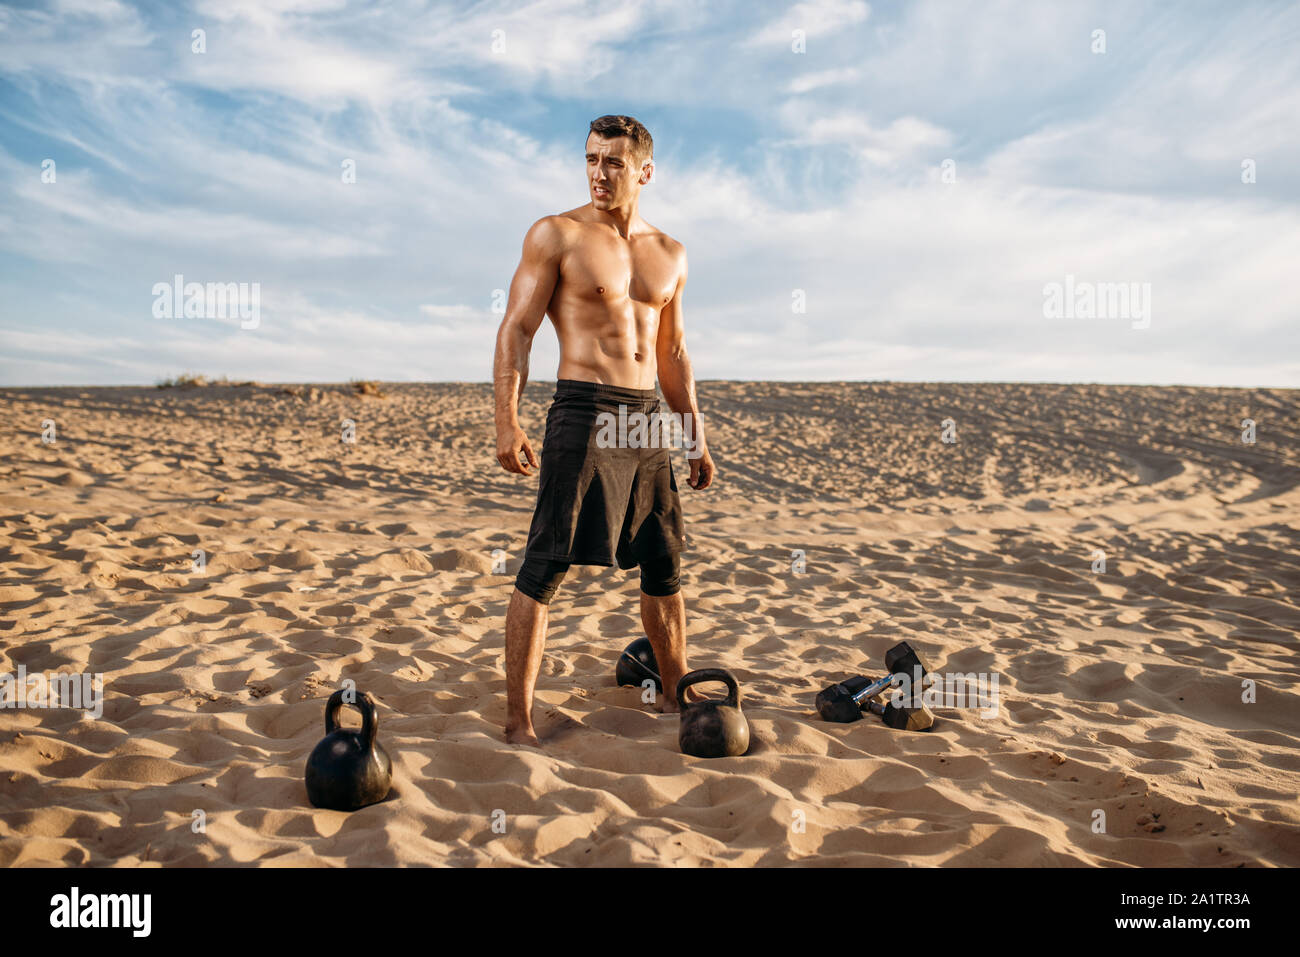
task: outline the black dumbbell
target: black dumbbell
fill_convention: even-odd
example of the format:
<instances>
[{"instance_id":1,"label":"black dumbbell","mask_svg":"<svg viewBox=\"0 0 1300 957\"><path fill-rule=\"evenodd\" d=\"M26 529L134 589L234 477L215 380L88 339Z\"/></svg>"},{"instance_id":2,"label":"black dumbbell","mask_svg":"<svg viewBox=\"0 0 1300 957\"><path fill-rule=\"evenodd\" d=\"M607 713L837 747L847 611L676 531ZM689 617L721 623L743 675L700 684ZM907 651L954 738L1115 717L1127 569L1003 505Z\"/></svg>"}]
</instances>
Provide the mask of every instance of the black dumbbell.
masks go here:
<instances>
[{"instance_id":1,"label":"black dumbbell","mask_svg":"<svg viewBox=\"0 0 1300 957\"><path fill-rule=\"evenodd\" d=\"M933 714L925 705L897 707L891 702L883 704L871 699L894 686L897 676L891 675L884 678L874 680L865 676L853 676L819 693L816 702L819 715L826 721L848 723L860 719L864 706L880 717L887 726L900 730L921 731L932 727L935 719Z\"/></svg>"},{"instance_id":2,"label":"black dumbbell","mask_svg":"<svg viewBox=\"0 0 1300 957\"><path fill-rule=\"evenodd\" d=\"M861 708L866 707L883 719L887 726L903 730L926 730L934 724L934 715L923 705L898 707L891 703L883 704L871 700L884 691L894 686L899 675L906 674L915 694L919 693L921 680L929 673L927 664L920 654L906 642L901 642L886 653L885 660L890 673L889 677L874 679L864 676L855 676L823 690L816 698L817 711L824 720L845 723L858 720L861 716Z\"/></svg>"},{"instance_id":3,"label":"black dumbbell","mask_svg":"<svg viewBox=\"0 0 1300 957\"><path fill-rule=\"evenodd\" d=\"M874 679L864 676L853 676L827 688L818 694L815 702L819 714L823 720L841 723L847 723L858 720L862 717L863 703L892 686L895 678L891 674L888 678Z\"/></svg>"}]
</instances>

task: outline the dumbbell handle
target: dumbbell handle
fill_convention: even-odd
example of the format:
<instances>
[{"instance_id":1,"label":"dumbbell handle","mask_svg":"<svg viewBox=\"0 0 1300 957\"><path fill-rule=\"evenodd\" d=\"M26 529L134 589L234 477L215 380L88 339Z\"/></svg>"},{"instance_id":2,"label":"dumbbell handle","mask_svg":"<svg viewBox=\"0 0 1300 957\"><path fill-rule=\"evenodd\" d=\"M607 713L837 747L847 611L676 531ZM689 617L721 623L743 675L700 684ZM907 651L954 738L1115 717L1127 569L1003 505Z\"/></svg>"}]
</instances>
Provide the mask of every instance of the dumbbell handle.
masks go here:
<instances>
[{"instance_id":1,"label":"dumbbell handle","mask_svg":"<svg viewBox=\"0 0 1300 957\"><path fill-rule=\"evenodd\" d=\"M879 692L888 688L893 684L893 679L899 677L900 672L881 679L863 689L859 695L854 695L854 699L859 702L872 698ZM940 697L944 703L936 703L931 706L938 708L954 708L958 706L948 702L949 694L940 687L940 691L926 693ZM922 700L920 691L915 689L910 693L916 697L905 696L903 700L918 703ZM873 701L867 701L872 712L879 715L883 713L883 706ZM984 707L985 698L969 698L966 700L978 700L980 707ZM868 706L859 704L861 708Z\"/></svg>"},{"instance_id":2,"label":"dumbbell handle","mask_svg":"<svg viewBox=\"0 0 1300 957\"><path fill-rule=\"evenodd\" d=\"M870 703L870 699L887 689L893 687L895 680L895 675L890 675L876 680L852 695L854 702L860 709L865 701Z\"/></svg>"}]
</instances>

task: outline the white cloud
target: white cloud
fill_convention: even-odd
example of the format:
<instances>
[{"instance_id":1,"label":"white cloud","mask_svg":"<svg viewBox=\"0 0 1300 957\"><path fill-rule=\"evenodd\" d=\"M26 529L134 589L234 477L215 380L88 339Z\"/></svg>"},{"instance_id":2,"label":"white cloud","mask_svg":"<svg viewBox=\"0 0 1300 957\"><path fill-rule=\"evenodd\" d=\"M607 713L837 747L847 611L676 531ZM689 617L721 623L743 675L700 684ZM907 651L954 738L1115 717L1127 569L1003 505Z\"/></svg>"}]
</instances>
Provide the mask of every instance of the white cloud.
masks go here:
<instances>
[{"instance_id":1,"label":"white cloud","mask_svg":"<svg viewBox=\"0 0 1300 957\"><path fill-rule=\"evenodd\" d=\"M843 144L867 162L877 167L892 167L906 160L914 160L928 150L949 145L953 139L951 133L915 116L898 117L882 128L875 127L864 113L845 110L822 114L818 103L808 98L793 98L782 104L778 112L788 137L777 141L777 145L813 147L830 144Z\"/></svg>"},{"instance_id":2,"label":"white cloud","mask_svg":"<svg viewBox=\"0 0 1300 957\"><path fill-rule=\"evenodd\" d=\"M842 68L802 74L792 79L785 88L785 92L795 95L807 93L820 88L847 83L855 79L860 75L858 68L853 67Z\"/></svg>"},{"instance_id":3,"label":"white cloud","mask_svg":"<svg viewBox=\"0 0 1300 957\"><path fill-rule=\"evenodd\" d=\"M789 48L794 30L802 30L807 38L819 37L844 27L863 22L870 16L870 6L861 0L806 0L790 7L779 16L754 33L745 43L750 46L769 46Z\"/></svg>"},{"instance_id":4,"label":"white cloud","mask_svg":"<svg viewBox=\"0 0 1300 957\"><path fill-rule=\"evenodd\" d=\"M686 301L688 339L699 376L793 378L1049 378L1296 385L1300 337L1291 273L1300 254L1300 64L1284 50L1300 19L1294 8L1246 8L1227 22L1150 6L959 5L922 1L868 15L867 5L837 2L757 9L699 4L486 3L464 10L349 7L339 0L210 1L171 17L117 3L95 7L97 14L0 8L0 74L12 90L0 107L0 242L11 260L0 323L6 381L149 381L184 369L258 379L405 378L487 379L496 327L491 291L508 286L526 227L539 216L586 202L579 142L594 97L650 122L667 172L643 196L644 217L686 243L692 262ZM196 281L261 281L264 325L253 333L215 322L157 324L149 314L148 286L179 272ZM1070 273L1083 280L1152 282L1152 329L1043 320L1041 287ZM533 377L554 375L555 335L547 327L537 338ZM818 39L804 58L787 55L793 21ZM1098 16L1106 20L1111 52L1096 58L1086 44ZM190 22L208 27L208 54L188 53ZM40 183L39 157L59 159L58 184ZM1261 182L1240 184L1239 162L1256 158ZM957 183L941 182L937 164L955 157ZM806 291L808 314L791 314L791 289ZM340 182L341 159L356 160L357 183ZM492 30L505 30L506 53L492 53ZM49 335L31 334L27 317L41 316Z\"/></svg>"}]
</instances>

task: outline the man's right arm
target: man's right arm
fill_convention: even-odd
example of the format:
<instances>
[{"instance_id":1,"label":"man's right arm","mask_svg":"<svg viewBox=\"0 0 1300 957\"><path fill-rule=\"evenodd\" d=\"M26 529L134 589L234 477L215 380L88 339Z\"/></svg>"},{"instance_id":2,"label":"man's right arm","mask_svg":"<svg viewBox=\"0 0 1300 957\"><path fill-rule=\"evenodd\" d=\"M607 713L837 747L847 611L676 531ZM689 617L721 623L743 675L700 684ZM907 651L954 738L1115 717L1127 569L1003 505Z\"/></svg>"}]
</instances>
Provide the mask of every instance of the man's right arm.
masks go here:
<instances>
[{"instance_id":1,"label":"man's right arm","mask_svg":"<svg viewBox=\"0 0 1300 957\"><path fill-rule=\"evenodd\" d=\"M534 223L525 237L521 261L511 282L505 316L498 332L494 363L494 390L498 461L507 471L530 475L529 466L538 466L537 459L518 422L517 409L528 375L529 356L533 339L544 318L558 279L564 244L562 229L555 217L546 217ZM519 461L521 451L527 462Z\"/></svg>"}]
</instances>

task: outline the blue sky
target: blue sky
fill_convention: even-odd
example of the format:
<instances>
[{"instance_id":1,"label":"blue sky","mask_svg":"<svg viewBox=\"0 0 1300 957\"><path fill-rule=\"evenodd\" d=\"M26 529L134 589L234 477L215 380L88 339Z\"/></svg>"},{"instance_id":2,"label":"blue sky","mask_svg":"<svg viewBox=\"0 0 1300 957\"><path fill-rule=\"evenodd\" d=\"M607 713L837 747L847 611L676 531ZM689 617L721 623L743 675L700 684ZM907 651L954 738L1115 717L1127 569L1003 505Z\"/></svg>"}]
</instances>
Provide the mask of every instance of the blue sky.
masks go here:
<instances>
[{"instance_id":1,"label":"blue sky","mask_svg":"<svg viewBox=\"0 0 1300 957\"><path fill-rule=\"evenodd\" d=\"M490 380L496 325L492 293L508 286L527 227L539 217L587 202L582 147L591 117L627 112L655 135L656 180L642 193L642 216L686 244L691 266L684 302L688 344L698 377L735 379L1115 382L1298 387L1300 376L1300 5L1289 3L708 2L346 3L339 0L210 0L154 4L58 0L0 6L0 385L149 383L185 371L269 381ZM155 318L152 287L180 273L187 281L259 283L261 323L252 330L229 318ZM1044 285L1075 282L1150 284L1149 328L1120 317L1045 319ZM546 323L535 341L532 377L555 378L555 335ZM355 161L356 183L341 182L343 160ZM192 52L192 30L205 30L206 51ZM55 182L42 182L42 161L55 161ZM807 311L792 311L794 289L803 290ZM1255 183L1242 183L1244 161L1254 161Z\"/></svg>"}]
</instances>

